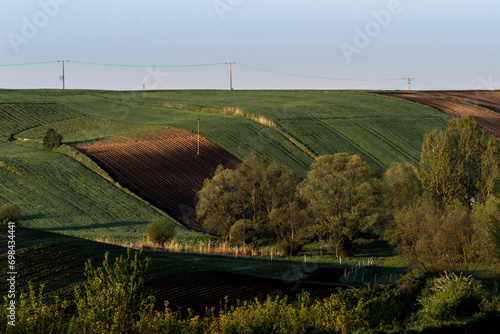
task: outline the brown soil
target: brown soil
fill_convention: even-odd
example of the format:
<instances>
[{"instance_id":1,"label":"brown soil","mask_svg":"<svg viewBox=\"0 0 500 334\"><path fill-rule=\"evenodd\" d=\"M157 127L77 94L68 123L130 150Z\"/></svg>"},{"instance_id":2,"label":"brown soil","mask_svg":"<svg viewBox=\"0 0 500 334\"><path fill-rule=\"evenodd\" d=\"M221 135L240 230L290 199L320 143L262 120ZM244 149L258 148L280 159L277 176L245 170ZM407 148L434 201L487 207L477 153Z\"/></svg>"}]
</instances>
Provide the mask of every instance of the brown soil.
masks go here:
<instances>
[{"instance_id":1,"label":"brown soil","mask_svg":"<svg viewBox=\"0 0 500 334\"><path fill-rule=\"evenodd\" d=\"M495 112L500 109L500 92L494 91L436 91L434 92L384 92L379 94L391 96L405 99L432 107L450 115L460 117L465 116L474 118L483 129L500 139L500 114Z\"/></svg>"},{"instance_id":2,"label":"brown soil","mask_svg":"<svg viewBox=\"0 0 500 334\"><path fill-rule=\"evenodd\" d=\"M204 231L203 224L196 218L196 194L202 188L204 180L213 176L217 167L221 165L227 168L234 168L240 161L230 153L203 137L200 137L200 155L197 154L198 136L188 132L172 136L143 140L129 140L118 142L99 143L77 147L79 150L89 156L122 185L143 198L153 205L163 210L189 228L198 231Z\"/></svg>"}]
</instances>

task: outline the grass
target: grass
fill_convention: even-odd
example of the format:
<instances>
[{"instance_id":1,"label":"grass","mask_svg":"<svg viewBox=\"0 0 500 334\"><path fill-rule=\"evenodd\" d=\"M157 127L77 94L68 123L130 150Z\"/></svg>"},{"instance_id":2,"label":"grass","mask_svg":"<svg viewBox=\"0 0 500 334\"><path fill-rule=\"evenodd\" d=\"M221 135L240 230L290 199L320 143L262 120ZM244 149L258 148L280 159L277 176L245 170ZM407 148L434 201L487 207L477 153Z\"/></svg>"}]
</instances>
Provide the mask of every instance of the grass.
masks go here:
<instances>
[{"instance_id":1,"label":"grass","mask_svg":"<svg viewBox=\"0 0 500 334\"><path fill-rule=\"evenodd\" d=\"M29 129L16 133L19 137L40 140L49 123L64 135L66 144L76 144L116 136L130 136L139 135L152 128L171 127L197 131L197 119L200 118L201 134L241 158L252 151L288 166L300 177L305 177L314 156L344 152L360 154L372 167L385 169L394 161L418 163L424 134L435 128L443 129L450 117L431 108L407 101L377 95L364 91L213 91L199 90L132 92L61 90L40 90L12 91L2 90L2 100L12 103L54 103L62 110L71 110L71 120L64 119L49 121L42 125L34 123Z\"/></svg>"},{"instance_id":2,"label":"grass","mask_svg":"<svg viewBox=\"0 0 500 334\"><path fill-rule=\"evenodd\" d=\"M143 236L145 227L153 218L162 214L159 210L133 197L74 160L59 153L0 142L0 177L2 189L0 196L0 205L12 203L18 206L25 216L21 222L23 226L90 239L102 236L106 236L125 241L134 241ZM198 238L201 234L193 232L177 224L177 233L180 238Z\"/></svg>"}]
</instances>

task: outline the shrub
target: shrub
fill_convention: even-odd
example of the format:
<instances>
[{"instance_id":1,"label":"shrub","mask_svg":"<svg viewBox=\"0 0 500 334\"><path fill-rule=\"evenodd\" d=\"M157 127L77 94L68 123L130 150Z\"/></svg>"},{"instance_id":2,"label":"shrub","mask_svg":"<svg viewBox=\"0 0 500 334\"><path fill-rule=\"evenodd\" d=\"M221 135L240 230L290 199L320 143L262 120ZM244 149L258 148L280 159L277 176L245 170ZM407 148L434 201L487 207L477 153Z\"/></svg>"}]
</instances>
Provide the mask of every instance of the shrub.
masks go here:
<instances>
[{"instance_id":1,"label":"shrub","mask_svg":"<svg viewBox=\"0 0 500 334\"><path fill-rule=\"evenodd\" d=\"M11 204L7 204L0 207L0 222L4 222L13 221L17 222L19 220L23 217L23 215L20 210L16 205Z\"/></svg>"},{"instance_id":2,"label":"shrub","mask_svg":"<svg viewBox=\"0 0 500 334\"><path fill-rule=\"evenodd\" d=\"M61 145L62 141L62 135L52 128L49 128L47 131L43 140L43 146L47 149L51 149L55 147L59 147Z\"/></svg>"},{"instance_id":3,"label":"shrub","mask_svg":"<svg viewBox=\"0 0 500 334\"><path fill-rule=\"evenodd\" d=\"M89 260L86 264L85 271L86 280L82 287L75 289L75 300L77 308L77 313L71 324L73 332L78 333L132 333L134 324L147 313L151 314L154 303L154 299L144 285L144 276L149 264L149 257L143 262L139 260L139 252L135 252L135 257L131 258L130 249L127 249L127 258L121 256L115 260L114 267L109 264L109 256L107 252L102 267L94 268Z\"/></svg>"},{"instance_id":4,"label":"shrub","mask_svg":"<svg viewBox=\"0 0 500 334\"><path fill-rule=\"evenodd\" d=\"M481 283L470 276L465 277L461 275L449 274L443 276L429 281L418 300L422 307L417 316L420 321L425 324L438 324L443 322L462 321L475 315L482 311L486 297L485 291Z\"/></svg>"},{"instance_id":5,"label":"shrub","mask_svg":"<svg viewBox=\"0 0 500 334\"><path fill-rule=\"evenodd\" d=\"M175 236L175 226L173 222L163 217L155 218L148 224L146 228L146 233L150 240L162 246L164 245L166 241L167 241Z\"/></svg>"},{"instance_id":6,"label":"shrub","mask_svg":"<svg viewBox=\"0 0 500 334\"><path fill-rule=\"evenodd\" d=\"M21 293L16 305L14 326L7 324L14 319L6 316L12 313L8 310L9 300L4 295L4 303L0 308L0 313L2 320L0 324L0 332L7 333L63 333L67 326L68 320L64 313L64 309L68 306L67 302L59 300L57 296L49 304L44 301L43 291L44 287L43 285L40 286L38 294L34 291L33 285L29 282L28 293Z\"/></svg>"},{"instance_id":7,"label":"shrub","mask_svg":"<svg viewBox=\"0 0 500 334\"><path fill-rule=\"evenodd\" d=\"M14 141L15 140L14 133L10 133L7 138L7 141L10 142Z\"/></svg>"}]
</instances>

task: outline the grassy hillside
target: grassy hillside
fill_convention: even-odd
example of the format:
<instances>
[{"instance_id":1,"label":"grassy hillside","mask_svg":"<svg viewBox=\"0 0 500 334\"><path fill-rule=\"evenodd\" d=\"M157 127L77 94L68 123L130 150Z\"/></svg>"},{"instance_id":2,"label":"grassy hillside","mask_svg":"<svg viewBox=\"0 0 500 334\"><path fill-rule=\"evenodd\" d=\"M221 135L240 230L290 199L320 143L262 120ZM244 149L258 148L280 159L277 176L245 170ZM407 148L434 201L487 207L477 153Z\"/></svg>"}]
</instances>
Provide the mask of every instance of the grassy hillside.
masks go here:
<instances>
[{"instance_id":1,"label":"grassy hillside","mask_svg":"<svg viewBox=\"0 0 500 334\"><path fill-rule=\"evenodd\" d=\"M82 165L63 154L6 143L0 141L0 206L7 203L15 203L25 215L22 221L23 226L86 238L94 238L100 236L107 236L120 240L133 240L144 235L145 226L153 217L161 215L157 210L126 193ZM179 236L191 237L197 234L179 226Z\"/></svg>"},{"instance_id":2,"label":"grassy hillside","mask_svg":"<svg viewBox=\"0 0 500 334\"><path fill-rule=\"evenodd\" d=\"M172 91L126 92L75 90L0 90L0 139L4 140L11 134L20 139L29 138L40 142L48 127L53 127L62 133L66 144L77 145L91 141L121 137L148 136L167 131L165 127L186 129L196 132L199 116L202 134L240 158L252 151L289 166L298 176L305 177L314 156L339 152L359 153L375 167L387 168L394 160L417 163L424 134L435 127L444 128L449 117L429 108L410 102L360 91ZM109 236L126 240L143 234L145 223L158 213L153 208L124 193L81 165L60 154L0 142L0 182L3 190L0 196L0 205L11 202L17 204L26 213L25 226L84 237ZM221 114L226 107L240 110L248 115L262 116L274 122L274 128L247 118Z\"/></svg>"},{"instance_id":3,"label":"grassy hillside","mask_svg":"<svg viewBox=\"0 0 500 334\"><path fill-rule=\"evenodd\" d=\"M47 122L64 133L66 142L73 144L113 136L124 136L147 132L151 129L168 126L197 131L197 118L200 117L202 134L240 158L252 151L266 156L290 167L298 176L305 177L314 155L331 154L338 152L358 153L374 167L386 168L394 161L417 163L424 134L435 128L444 128L450 117L438 112L434 109L410 102L360 91L349 92L343 91L170 91L135 92L33 90L29 91L1 91L2 100L14 103L56 103L62 108L80 116L67 120ZM263 125L247 118L218 114L225 107L237 108L248 114L265 117L276 124L275 128ZM28 130L17 134L21 137L40 139L47 126L34 126ZM203 108L214 108L214 113L195 112ZM185 106L181 108L163 107L168 104Z\"/></svg>"}]
</instances>

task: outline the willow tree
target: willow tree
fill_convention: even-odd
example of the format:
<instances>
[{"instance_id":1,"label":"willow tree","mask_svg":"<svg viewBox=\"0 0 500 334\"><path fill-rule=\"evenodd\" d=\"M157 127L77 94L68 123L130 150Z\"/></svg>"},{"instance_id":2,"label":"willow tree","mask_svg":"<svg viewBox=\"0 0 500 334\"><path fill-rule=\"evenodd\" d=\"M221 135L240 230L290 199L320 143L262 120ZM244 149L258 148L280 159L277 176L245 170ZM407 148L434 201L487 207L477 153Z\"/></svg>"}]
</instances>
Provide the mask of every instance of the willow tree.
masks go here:
<instances>
[{"instance_id":1,"label":"willow tree","mask_svg":"<svg viewBox=\"0 0 500 334\"><path fill-rule=\"evenodd\" d=\"M492 136L488 142L488 136L473 119L466 117L461 118L455 118L450 121L445 132L434 130L425 136L422 148L420 167L420 178L423 188L427 191L441 204L445 205L457 200L466 205L470 205L476 199L484 200L488 196L497 191L500 183L499 172L500 158L498 152L498 140Z\"/></svg>"},{"instance_id":2,"label":"willow tree","mask_svg":"<svg viewBox=\"0 0 500 334\"><path fill-rule=\"evenodd\" d=\"M371 215L377 203L374 194L374 187L369 181L369 165L357 155L350 155L346 153L337 153L337 154L318 157L313 163L305 181L298 188L300 195L308 201L308 206L316 220L324 237L330 238L336 249L337 256L345 256L351 254L355 242L361 235L373 222Z\"/></svg>"}]
</instances>

